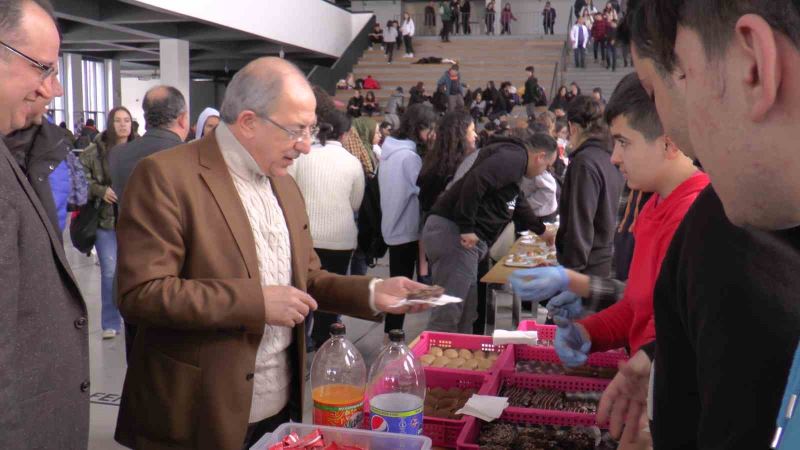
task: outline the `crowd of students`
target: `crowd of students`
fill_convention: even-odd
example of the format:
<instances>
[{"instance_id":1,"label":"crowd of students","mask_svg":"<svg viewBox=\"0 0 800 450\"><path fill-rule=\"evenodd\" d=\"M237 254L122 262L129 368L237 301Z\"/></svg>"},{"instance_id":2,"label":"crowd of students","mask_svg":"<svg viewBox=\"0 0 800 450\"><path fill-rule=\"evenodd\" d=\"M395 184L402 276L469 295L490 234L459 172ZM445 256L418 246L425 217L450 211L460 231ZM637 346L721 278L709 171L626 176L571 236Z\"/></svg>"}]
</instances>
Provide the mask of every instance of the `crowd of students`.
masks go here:
<instances>
[{"instance_id":1,"label":"crowd of students","mask_svg":"<svg viewBox=\"0 0 800 450\"><path fill-rule=\"evenodd\" d=\"M628 46L620 43L617 35L619 26L624 17L619 2L613 1L607 2L604 9L600 12L593 4L593 0L589 0L588 4L580 0L575 5L576 20L570 31L570 40L574 55L574 63L576 68L585 68L585 56L587 49L592 49L595 63L599 63L612 71L616 71L618 54L622 56L624 67L627 67L630 56Z\"/></svg>"}]
</instances>

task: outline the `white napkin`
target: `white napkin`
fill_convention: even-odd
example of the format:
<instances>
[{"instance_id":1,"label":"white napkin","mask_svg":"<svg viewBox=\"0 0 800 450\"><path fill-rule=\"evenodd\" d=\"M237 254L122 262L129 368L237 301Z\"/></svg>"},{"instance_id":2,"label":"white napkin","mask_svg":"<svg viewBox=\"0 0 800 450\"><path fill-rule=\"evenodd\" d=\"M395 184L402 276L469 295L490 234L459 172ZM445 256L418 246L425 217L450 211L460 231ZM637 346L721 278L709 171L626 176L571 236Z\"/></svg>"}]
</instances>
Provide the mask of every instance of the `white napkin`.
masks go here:
<instances>
[{"instance_id":1,"label":"white napkin","mask_svg":"<svg viewBox=\"0 0 800 450\"><path fill-rule=\"evenodd\" d=\"M425 299L414 299L410 300L406 299L403 299L391 306L394 307L400 307L408 305L425 304L433 306L440 306L452 303L459 303L464 301L459 298L447 295L443 295L439 298Z\"/></svg>"},{"instance_id":2,"label":"white napkin","mask_svg":"<svg viewBox=\"0 0 800 450\"><path fill-rule=\"evenodd\" d=\"M490 422L499 418L503 412L509 405L508 398L504 397L489 396L473 394L462 408L455 413L460 414L471 415L487 422Z\"/></svg>"},{"instance_id":3,"label":"white napkin","mask_svg":"<svg viewBox=\"0 0 800 450\"><path fill-rule=\"evenodd\" d=\"M493 334L493 344L496 345L514 344L537 345L538 343L538 335L537 331L519 331L495 330Z\"/></svg>"}]
</instances>

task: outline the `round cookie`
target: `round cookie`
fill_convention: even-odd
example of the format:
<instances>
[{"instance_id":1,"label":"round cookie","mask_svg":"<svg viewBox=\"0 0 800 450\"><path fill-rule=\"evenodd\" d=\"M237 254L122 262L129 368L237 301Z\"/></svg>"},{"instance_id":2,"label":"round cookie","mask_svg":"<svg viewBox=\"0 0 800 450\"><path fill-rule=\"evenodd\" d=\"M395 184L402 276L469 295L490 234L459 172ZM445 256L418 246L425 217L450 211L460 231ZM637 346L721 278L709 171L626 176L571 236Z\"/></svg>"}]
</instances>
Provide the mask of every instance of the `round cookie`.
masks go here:
<instances>
[{"instance_id":1,"label":"round cookie","mask_svg":"<svg viewBox=\"0 0 800 450\"><path fill-rule=\"evenodd\" d=\"M428 352L428 354L434 355L436 357L443 356L443 351L441 348L437 347L431 347Z\"/></svg>"},{"instance_id":2,"label":"round cookie","mask_svg":"<svg viewBox=\"0 0 800 450\"><path fill-rule=\"evenodd\" d=\"M483 360L478 360L478 366L477 370L488 370L493 365L493 361L492 361L488 359L481 359Z\"/></svg>"},{"instance_id":3,"label":"round cookie","mask_svg":"<svg viewBox=\"0 0 800 450\"><path fill-rule=\"evenodd\" d=\"M429 366L433 363L436 358L435 356L430 354L427 354L420 357L421 363L422 361L423 366Z\"/></svg>"},{"instance_id":4,"label":"round cookie","mask_svg":"<svg viewBox=\"0 0 800 450\"><path fill-rule=\"evenodd\" d=\"M450 362L445 365L445 367L450 368L460 368L464 365L465 361L463 358L457 357L452 359L451 358Z\"/></svg>"},{"instance_id":5,"label":"round cookie","mask_svg":"<svg viewBox=\"0 0 800 450\"><path fill-rule=\"evenodd\" d=\"M487 355L487 359L490 361L494 361L499 358L499 354L495 352L491 352Z\"/></svg>"},{"instance_id":6,"label":"round cookie","mask_svg":"<svg viewBox=\"0 0 800 450\"><path fill-rule=\"evenodd\" d=\"M448 349L444 351L444 356L448 357L449 358L454 359L459 357L458 351L454 349Z\"/></svg>"},{"instance_id":7,"label":"round cookie","mask_svg":"<svg viewBox=\"0 0 800 450\"><path fill-rule=\"evenodd\" d=\"M476 359L467 359L462 367L464 369L475 370L478 368L480 360Z\"/></svg>"},{"instance_id":8,"label":"round cookie","mask_svg":"<svg viewBox=\"0 0 800 450\"><path fill-rule=\"evenodd\" d=\"M484 351L480 350L475 350L472 352L473 354L474 359L485 359L486 357Z\"/></svg>"},{"instance_id":9,"label":"round cookie","mask_svg":"<svg viewBox=\"0 0 800 450\"><path fill-rule=\"evenodd\" d=\"M450 358L448 358L444 356L440 356L435 358L435 359L431 365L433 367L444 367L450 362Z\"/></svg>"},{"instance_id":10,"label":"round cookie","mask_svg":"<svg viewBox=\"0 0 800 450\"><path fill-rule=\"evenodd\" d=\"M459 358L460 357L466 360L470 360L474 358L473 354L470 350L464 349L462 349L458 351Z\"/></svg>"}]
</instances>

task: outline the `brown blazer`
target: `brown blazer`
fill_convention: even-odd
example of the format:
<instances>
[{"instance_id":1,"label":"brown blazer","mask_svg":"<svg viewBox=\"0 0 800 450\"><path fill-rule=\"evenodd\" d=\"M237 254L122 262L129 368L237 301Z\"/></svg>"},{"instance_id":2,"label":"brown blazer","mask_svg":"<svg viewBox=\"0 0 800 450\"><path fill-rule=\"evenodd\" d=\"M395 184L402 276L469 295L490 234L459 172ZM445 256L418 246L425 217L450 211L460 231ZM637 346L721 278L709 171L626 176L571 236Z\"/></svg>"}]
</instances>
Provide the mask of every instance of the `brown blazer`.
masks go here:
<instances>
[{"instance_id":1,"label":"brown blazer","mask_svg":"<svg viewBox=\"0 0 800 450\"><path fill-rule=\"evenodd\" d=\"M138 449L241 449L248 424L256 354L264 329L265 317L255 244L250 224L213 132L203 139L152 155L137 164L126 188L118 228L118 277L120 310L125 319L139 326L123 389L115 439L123 445ZM370 277L342 277L320 270L320 262L313 248L304 201L292 177L271 178L273 188L286 218L291 242L293 285L315 297L321 310L378 321L368 306ZM295 420L301 419L305 355L304 325L295 326L292 348L293 380L290 407Z\"/></svg>"}]
</instances>

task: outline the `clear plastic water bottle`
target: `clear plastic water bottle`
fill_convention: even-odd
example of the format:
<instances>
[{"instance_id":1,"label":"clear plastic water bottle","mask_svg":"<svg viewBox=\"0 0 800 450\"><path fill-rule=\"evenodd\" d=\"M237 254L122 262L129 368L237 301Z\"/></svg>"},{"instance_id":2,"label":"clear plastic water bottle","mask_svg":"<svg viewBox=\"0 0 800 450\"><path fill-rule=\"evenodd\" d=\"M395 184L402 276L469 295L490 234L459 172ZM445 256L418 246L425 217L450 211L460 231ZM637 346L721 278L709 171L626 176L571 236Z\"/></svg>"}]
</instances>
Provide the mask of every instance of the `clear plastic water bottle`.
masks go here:
<instances>
[{"instance_id":1,"label":"clear plastic water bottle","mask_svg":"<svg viewBox=\"0 0 800 450\"><path fill-rule=\"evenodd\" d=\"M361 428L363 424L366 376L366 366L362 356L353 344L346 339L346 327L340 323L335 323L330 326L331 338L322 345L314 357L311 368L311 377L313 408L313 424L320 425L353 428Z\"/></svg>"},{"instance_id":2,"label":"clear plastic water bottle","mask_svg":"<svg viewBox=\"0 0 800 450\"><path fill-rule=\"evenodd\" d=\"M426 387L424 370L420 362L405 344L405 333L401 330L390 330L389 335L389 342L383 349L370 370L369 382L367 396L369 400L370 416L369 422L371 430L416 435L420 435L423 430L423 412Z\"/></svg>"}]
</instances>

